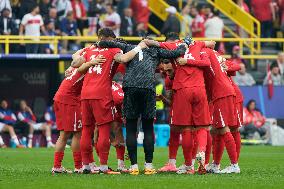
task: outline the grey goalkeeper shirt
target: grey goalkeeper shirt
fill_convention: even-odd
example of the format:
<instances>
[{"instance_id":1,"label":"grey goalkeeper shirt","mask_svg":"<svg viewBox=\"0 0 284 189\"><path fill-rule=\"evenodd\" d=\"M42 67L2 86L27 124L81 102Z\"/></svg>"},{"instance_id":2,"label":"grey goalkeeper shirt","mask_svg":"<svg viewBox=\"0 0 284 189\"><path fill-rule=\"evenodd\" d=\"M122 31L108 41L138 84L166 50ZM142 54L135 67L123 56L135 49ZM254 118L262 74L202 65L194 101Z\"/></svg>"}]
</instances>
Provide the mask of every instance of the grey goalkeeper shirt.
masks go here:
<instances>
[{"instance_id":1,"label":"grey goalkeeper shirt","mask_svg":"<svg viewBox=\"0 0 284 189\"><path fill-rule=\"evenodd\" d=\"M131 61L126 64L126 71L123 82L123 88L127 88L132 87L149 89L155 91L155 74L156 68L159 63L161 58L168 59L175 58L179 57L184 54L185 50L186 50L184 46L180 46L175 50L167 50L157 47L152 47L146 48L142 50L142 54L138 52ZM110 41L102 41L97 45L104 48L120 48L125 53L130 51L137 46L134 45L126 44L118 42ZM138 59L140 55L140 60Z\"/></svg>"}]
</instances>

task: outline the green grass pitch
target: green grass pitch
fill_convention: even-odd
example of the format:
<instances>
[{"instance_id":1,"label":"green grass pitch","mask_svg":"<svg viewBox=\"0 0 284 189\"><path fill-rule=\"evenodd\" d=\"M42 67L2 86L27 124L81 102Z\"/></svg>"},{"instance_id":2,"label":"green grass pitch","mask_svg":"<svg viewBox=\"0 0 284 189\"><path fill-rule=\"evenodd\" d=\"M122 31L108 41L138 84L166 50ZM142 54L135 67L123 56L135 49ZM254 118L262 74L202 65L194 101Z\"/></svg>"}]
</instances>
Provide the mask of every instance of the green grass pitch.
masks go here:
<instances>
[{"instance_id":1,"label":"green grass pitch","mask_svg":"<svg viewBox=\"0 0 284 189\"><path fill-rule=\"evenodd\" d=\"M138 189L142 188L157 189L163 189L168 188L172 189L203 188L220 188L224 189L231 188L258 188L256 189L265 188L284 188L284 147L256 146L243 146L240 160L241 174L237 175L187 175L165 174L160 174L148 176L142 174L138 176L120 175L52 175L50 171L53 161L53 149L38 148L32 149L0 149L0 189L50 188L57 189L63 188L68 189L92 188L101 189L117 189L121 188L126 189ZM154 164L157 168L162 166L167 161L167 148L155 148ZM73 168L72 158L70 149L66 149L65 158L63 164L66 168ZM112 147L109 164L112 168L116 168L116 162L114 150ZM140 168L143 168L143 149L139 147L139 154ZM222 162L222 167L228 165L228 159L225 151L224 158ZM178 166L182 161L182 154L179 150L178 161Z\"/></svg>"}]
</instances>

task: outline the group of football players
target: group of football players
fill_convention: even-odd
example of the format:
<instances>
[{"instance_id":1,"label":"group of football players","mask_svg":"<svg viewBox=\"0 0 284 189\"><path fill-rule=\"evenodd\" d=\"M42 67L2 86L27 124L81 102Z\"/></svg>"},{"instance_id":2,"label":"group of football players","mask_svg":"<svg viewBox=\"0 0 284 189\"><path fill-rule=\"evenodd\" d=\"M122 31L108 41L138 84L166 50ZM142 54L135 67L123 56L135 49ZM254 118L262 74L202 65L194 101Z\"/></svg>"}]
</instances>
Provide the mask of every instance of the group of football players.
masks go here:
<instances>
[{"instance_id":1,"label":"group of football players","mask_svg":"<svg viewBox=\"0 0 284 189\"><path fill-rule=\"evenodd\" d=\"M180 40L177 33L168 33L165 42L158 42L151 39L143 40L131 50L124 54L120 48L103 48L96 44L73 53L71 66L66 71L66 77L62 82L54 98L54 109L56 116L57 129L61 131L55 147L54 162L52 173L67 173L71 171L65 169L62 165L66 143L69 137L73 136L71 146L75 168L74 173L113 174L128 173L132 175L140 174L137 166L132 165L127 169L124 162L125 150L124 138L122 134L123 116L122 112L124 95L123 86L111 80L117 72L127 74L128 64L135 56L139 58L138 65L143 56L143 51L151 46L170 50L174 50L181 46L185 46L185 52L178 59L162 60L157 68L165 78L166 96L160 95L155 98L161 100L170 107L170 120L169 159L165 166L156 171L153 165L145 165L145 174L155 174L159 172L175 172L179 174L195 174L194 163L196 159L198 163L197 173L202 174L209 173L240 173L238 162L241 144L239 128L242 124L242 94L231 78L240 68L224 58L214 50L215 42L211 41L193 41L190 37ZM98 41L115 41L115 36L109 28L101 28L98 33ZM109 150L111 145L115 146L118 163L118 168L114 171L108 165ZM231 164L223 170L219 168L225 146L229 156ZM180 166L176 167L176 159L180 138L185 162ZM99 159L99 165L95 164L93 152L94 147ZM209 163L212 150L213 162Z\"/></svg>"}]
</instances>

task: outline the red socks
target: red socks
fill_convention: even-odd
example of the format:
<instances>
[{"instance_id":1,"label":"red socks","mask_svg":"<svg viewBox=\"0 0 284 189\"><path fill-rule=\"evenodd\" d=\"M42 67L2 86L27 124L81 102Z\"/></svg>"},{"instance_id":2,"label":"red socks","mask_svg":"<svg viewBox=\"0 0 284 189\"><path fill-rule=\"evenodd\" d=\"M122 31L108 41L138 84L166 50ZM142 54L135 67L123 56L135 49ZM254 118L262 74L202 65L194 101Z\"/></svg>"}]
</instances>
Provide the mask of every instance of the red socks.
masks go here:
<instances>
[{"instance_id":1,"label":"red socks","mask_svg":"<svg viewBox=\"0 0 284 189\"><path fill-rule=\"evenodd\" d=\"M240 132L233 132L231 133L234 139L236 146L237 160L239 160L239 158L241 147L241 137Z\"/></svg>"},{"instance_id":2,"label":"red socks","mask_svg":"<svg viewBox=\"0 0 284 189\"><path fill-rule=\"evenodd\" d=\"M94 161L93 157L92 140L93 135L94 131L94 126L83 126L81 139L80 144L81 151L82 161L84 165L88 165Z\"/></svg>"},{"instance_id":3,"label":"red socks","mask_svg":"<svg viewBox=\"0 0 284 189\"><path fill-rule=\"evenodd\" d=\"M237 158L236 145L233 137L231 133L229 132L228 132L224 134L223 137L226 148L228 154L232 164L236 164L237 162Z\"/></svg>"},{"instance_id":4,"label":"red socks","mask_svg":"<svg viewBox=\"0 0 284 189\"><path fill-rule=\"evenodd\" d=\"M117 159L122 160L124 161L125 147L126 146L116 146L115 149L116 147L116 151Z\"/></svg>"},{"instance_id":5,"label":"red socks","mask_svg":"<svg viewBox=\"0 0 284 189\"><path fill-rule=\"evenodd\" d=\"M183 131L182 132L182 145L183 153L185 161L185 165L187 166L191 166L192 164L192 153L193 141L192 134L190 130L185 130Z\"/></svg>"},{"instance_id":6,"label":"red socks","mask_svg":"<svg viewBox=\"0 0 284 189\"><path fill-rule=\"evenodd\" d=\"M98 126L98 130L99 134L97 145L99 153L100 164L103 165L107 165L109 152L110 148L110 128L111 128L109 123L107 124L106 124Z\"/></svg>"},{"instance_id":7,"label":"red socks","mask_svg":"<svg viewBox=\"0 0 284 189\"><path fill-rule=\"evenodd\" d=\"M54 155L54 163L53 167L56 168L60 168L62 164L62 161L64 156L64 152L55 152Z\"/></svg>"},{"instance_id":8,"label":"red socks","mask_svg":"<svg viewBox=\"0 0 284 189\"><path fill-rule=\"evenodd\" d=\"M170 132L169 147L169 159L176 159L178 149L179 145L180 136L180 132L176 132L171 130Z\"/></svg>"},{"instance_id":9,"label":"red socks","mask_svg":"<svg viewBox=\"0 0 284 189\"><path fill-rule=\"evenodd\" d=\"M192 131L192 136L193 140L192 138L193 144L192 155L192 159L196 159L196 155L198 150L198 146L197 133L196 131Z\"/></svg>"},{"instance_id":10,"label":"red socks","mask_svg":"<svg viewBox=\"0 0 284 189\"><path fill-rule=\"evenodd\" d=\"M212 138L209 130L207 130L207 142L205 154L205 164L208 164L210 160L211 151L212 147Z\"/></svg>"},{"instance_id":11,"label":"red socks","mask_svg":"<svg viewBox=\"0 0 284 189\"><path fill-rule=\"evenodd\" d=\"M213 155L214 163L218 165L219 165L223 154L225 143L224 145L223 135L221 135L215 134L214 137Z\"/></svg>"},{"instance_id":12,"label":"red socks","mask_svg":"<svg viewBox=\"0 0 284 189\"><path fill-rule=\"evenodd\" d=\"M203 128L199 129L196 132L196 136L198 144L199 150L200 152L204 152L206 151L207 139L207 129Z\"/></svg>"},{"instance_id":13,"label":"red socks","mask_svg":"<svg viewBox=\"0 0 284 189\"><path fill-rule=\"evenodd\" d=\"M73 156L74 164L75 168L78 169L82 168L82 161L81 152L80 151L78 152L73 152Z\"/></svg>"}]
</instances>

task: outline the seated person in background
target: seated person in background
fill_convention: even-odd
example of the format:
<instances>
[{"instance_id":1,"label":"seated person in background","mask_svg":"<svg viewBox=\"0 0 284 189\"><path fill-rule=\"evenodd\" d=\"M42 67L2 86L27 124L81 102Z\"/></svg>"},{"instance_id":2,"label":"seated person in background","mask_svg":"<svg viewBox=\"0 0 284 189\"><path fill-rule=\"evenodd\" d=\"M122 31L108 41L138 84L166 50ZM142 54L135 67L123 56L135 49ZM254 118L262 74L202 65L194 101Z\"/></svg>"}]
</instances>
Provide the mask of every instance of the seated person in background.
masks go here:
<instances>
[{"instance_id":1,"label":"seated person in background","mask_svg":"<svg viewBox=\"0 0 284 189\"><path fill-rule=\"evenodd\" d=\"M47 142L47 147L54 147L54 145L51 140L51 126L46 123L37 123L36 121L36 117L29 106L27 104L25 100L21 100L19 106L20 106L20 110L17 115L18 119L23 122L27 124L28 124L29 128L28 143L28 148L32 148L32 143L34 130L40 130L45 131L45 134Z\"/></svg>"},{"instance_id":2,"label":"seated person in background","mask_svg":"<svg viewBox=\"0 0 284 189\"><path fill-rule=\"evenodd\" d=\"M9 132L11 139L16 145L18 148L22 148L24 146L20 145L20 144L13 127L12 125L16 123L17 120L15 114L9 109L8 108L8 104L6 100L2 100L0 106L0 132ZM5 147L5 145L1 136L0 137L0 147Z\"/></svg>"},{"instance_id":3,"label":"seated person in background","mask_svg":"<svg viewBox=\"0 0 284 189\"><path fill-rule=\"evenodd\" d=\"M244 109L244 113L243 117L244 125L240 130L241 134L242 134L246 137L245 138L250 135L257 133L262 137L266 134L266 129L263 127L265 123L265 118L261 113L256 107L256 101L254 100L250 100Z\"/></svg>"},{"instance_id":4,"label":"seated person in background","mask_svg":"<svg viewBox=\"0 0 284 189\"><path fill-rule=\"evenodd\" d=\"M56 119L54 109L52 104L51 106L49 106L46 110L45 115L44 113L44 118L46 122L46 123L50 125L52 129L56 129L57 125L56 127Z\"/></svg>"},{"instance_id":5,"label":"seated person in background","mask_svg":"<svg viewBox=\"0 0 284 189\"><path fill-rule=\"evenodd\" d=\"M241 69L237 72L235 77L233 77L234 82L239 86L251 86L255 85L256 82L255 81L251 74L250 74L246 72L246 68L244 64L242 63L239 64Z\"/></svg>"},{"instance_id":6,"label":"seated person in background","mask_svg":"<svg viewBox=\"0 0 284 189\"><path fill-rule=\"evenodd\" d=\"M282 76L281 76L279 67L277 63L275 62L270 65L270 70L267 74L264 80L263 85L267 85L269 82L271 76L271 79L274 86L280 86L284 84L284 82Z\"/></svg>"}]
</instances>

